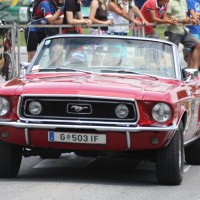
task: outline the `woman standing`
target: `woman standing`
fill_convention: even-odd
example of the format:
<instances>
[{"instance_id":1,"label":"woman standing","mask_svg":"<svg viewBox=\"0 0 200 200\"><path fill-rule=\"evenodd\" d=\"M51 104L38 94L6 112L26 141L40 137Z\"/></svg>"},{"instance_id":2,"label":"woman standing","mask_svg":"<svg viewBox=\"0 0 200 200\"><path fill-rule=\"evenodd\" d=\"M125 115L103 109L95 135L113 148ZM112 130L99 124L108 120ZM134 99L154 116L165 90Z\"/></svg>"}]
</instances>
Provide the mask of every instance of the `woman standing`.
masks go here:
<instances>
[{"instance_id":1,"label":"woman standing","mask_svg":"<svg viewBox=\"0 0 200 200\"><path fill-rule=\"evenodd\" d=\"M104 27L105 26L100 26L100 28L96 27L91 28L89 33L92 34L107 34L108 26L113 24L113 20L109 19L107 19L108 13L107 8L107 4L106 6L105 0L92 0L90 7L90 13L89 18L92 22L92 24L94 24L107 25Z\"/></svg>"},{"instance_id":2,"label":"woman standing","mask_svg":"<svg viewBox=\"0 0 200 200\"><path fill-rule=\"evenodd\" d=\"M84 19L82 15L81 10L82 0L65 0L65 4L64 15L65 15L64 20L64 24L72 25L74 27L70 27L64 28L62 29L62 33L72 34L77 33L81 33L80 30L80 25L86 25L84 26L89 27L91 24L91 20L87 19Z\"/></svg>"}]
</instances>

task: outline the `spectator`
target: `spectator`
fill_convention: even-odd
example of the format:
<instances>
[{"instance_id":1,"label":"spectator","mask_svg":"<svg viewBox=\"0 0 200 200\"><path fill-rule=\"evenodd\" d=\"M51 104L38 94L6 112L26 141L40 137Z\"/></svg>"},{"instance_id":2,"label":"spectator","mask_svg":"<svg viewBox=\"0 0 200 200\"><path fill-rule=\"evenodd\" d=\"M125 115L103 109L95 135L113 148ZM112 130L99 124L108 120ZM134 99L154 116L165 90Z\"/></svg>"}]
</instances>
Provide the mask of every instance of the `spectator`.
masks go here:
<instances>
[{"instance_id":1,"label":"spectator","mask_svg":"<svg viewBox=\"0 0 200 200\"><path fill-rule=\"evenodd\" d=\"M84 19L81 13L81 1L83 0L65 0L65 8L64 12L65 16L64 19L64 24L74 25L76 27L71 27L63 28L63 33L69 33L67 34L74 33L81 33L80 30L80 26L77 25L86 25L86 27L89 27L92 23L90 19Z\"/></svg>"},{"instance_id":2,"label":"spectator","mask_svg":"<svg viewBox=\"0 0 200 200\"><path fill-rule=\"evenodd\" d=\"M105 2L105 0L92 0L90 7L90 13L89 18L92 22L94 24L102 24L107 25L104 27L100 26L100 30L98 30L98 27L95 27L91 28L89 33L92 34L107 34L108 26L113 24L113 20L109 19L107 19L108 12L107 10L107 6Z\"/></svg>"},{"instance_id":3,"label":"spectator","mask_svg":"<svg viewBox=\"0 0 200 200\"><path fill-rule=\"evenodd\" d=\"M169 26L167 31L167 35L168 35L170 41L174 43L178 46L180 42L182 45L190 51L188 53L184 55L185 59L187 62L188 68L195 68L199 69L200 65L200 43L189 31L186 27L185 24L196 24L199 22L195 19L192 19L187 16L187 12L188 10L186 0L178 0L180 1L174 0L170 0L168 7L167 13L169 18L176 20L178 24L175 26Z\"/></svg>"},{"instance_id":4,"label":"spectator","mask_svg":"<svg viewBox=\"0 0 200 200\"><path fill-rule=\"evenodd\" d=\"M64 9L63 4L63 0L42 0L34 10L33 12L33 16L30 22L30 26L31 25L53 24L58 25L63 23L64 12L63 14ZM34 55L38 45L45 37L59 33L59 29L57 28L47 28L33 27L29 27L25 32L25 36L27 44L28 60L30 63Z\"/></svg>"},{"instance_id":5,"label":"spectator","mask_svg":"<svg viewBox=\"0 0 200 200\"><path fill-rule=\"evenodd\" d=\"M141 9L143 5L146 1L147 0L136 0L134 1L136 6L140 9Z\"/></svg>"},{"instance_id":6,"label":"spectator","mask_svg":"<svg viewBox=\"0 0 200 200\"><path fill-rule=\"evenodd\" d=\"M141 12L145 18L149 23L164 24L170 24L174 25L175 23L175 22L167 17L167 13L166 13L169 1L170 0L147 0L144 4L141 9ZM154 38L159 38L159 36L157 35L155 30L153 26L145 26L145 37ZM136 18L139 20L141 19Z\"/></svg>"},{"instance_id":7,"label":"spectator","mask_svg":"<svg viewBox=\"0 0 200 200\"><path fill-rule=\"evenodd\" d=\"M135 23L135 25L141 25L147 23L147 22L141 13L132 0L110 0L108 4L108 8L113 20L114 25L119 24L127 24L127 26L117 26L109 27L109 30L110 34L119 35L128 35L129 31L129 25L128 27L129 22L131 23ZM133 12L141 19L142 23L140 21L136 20L131 16L133 16Z\"/></svg>"},{"instance_id":8,"label":"spectator","mask_svg":"<svg viewBox=\"0 0 200 200\"><path fill-rule=\"evenodd\" d=\"M198 20L200 19L200 1L198 0L187 0L188 12L188 16ZM198 25L199 26L195 25L194 26L190 25L192 26L187 26L190 32L199 40L200 40L200 26Z\"/></svg>"}]
</instances>

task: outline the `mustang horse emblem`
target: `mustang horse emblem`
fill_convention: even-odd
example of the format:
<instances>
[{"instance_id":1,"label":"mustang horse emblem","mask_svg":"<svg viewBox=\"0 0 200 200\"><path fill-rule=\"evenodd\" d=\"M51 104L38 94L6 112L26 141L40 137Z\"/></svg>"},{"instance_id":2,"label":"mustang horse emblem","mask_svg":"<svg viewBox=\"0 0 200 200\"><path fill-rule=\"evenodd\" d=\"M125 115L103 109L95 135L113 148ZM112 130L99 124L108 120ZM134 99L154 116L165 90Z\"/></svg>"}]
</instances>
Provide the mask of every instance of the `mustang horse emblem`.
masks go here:
<instances>
[{"instance_id":1,"label":"mustang horse emblem","mask_svg":"<svg viewBox=\"0 0 200 200\"><path fill-rule=\"evenodd\" d=\"M88 108L87 106L81 106L75 105L70 108L75 110L75 112L79 112L85 109L89 109Z\"/></svg>"}]
</instances>

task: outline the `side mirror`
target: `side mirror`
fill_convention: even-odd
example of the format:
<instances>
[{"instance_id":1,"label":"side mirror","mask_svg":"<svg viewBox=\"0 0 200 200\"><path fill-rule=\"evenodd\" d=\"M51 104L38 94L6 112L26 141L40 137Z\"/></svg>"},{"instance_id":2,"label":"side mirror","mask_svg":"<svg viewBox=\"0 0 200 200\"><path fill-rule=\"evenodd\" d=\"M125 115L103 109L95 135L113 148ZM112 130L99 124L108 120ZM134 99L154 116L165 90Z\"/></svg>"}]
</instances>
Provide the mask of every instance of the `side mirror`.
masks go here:
<instances>
[{"instance_id":1,"label":"side mirror","mask_svg":"<svg viewBox=\"0 0 200 200\"><path fill-rule=\"evenodd\" d=\"M20 62L20 66L23 68L27 69L30 65L30 63L28 62Z\"/></svg>"},{"instance_id":2,"label":"side mirror","mask_svg":"<svg viewBox=\"0 0 200 200\"><path fill-rule=\"evenodd\" d=\"M23 73L22 74L23 77L26 73L27 68L31 65L30 64L29 62L20 62L20 66L23 71L19 74ZM20 71L21 71L21 70L20 69Z\"/></svg>"},{"instance_id":3,"label":"side mirror","mask_svg":"<svg viewBox=\"0 0 200 200\"><path fill-rule=\"evenodd\" d=\"M199 72L199 70L197 69L188 68L183 70L185 78L186 78L186 83L187 83L192 79L193 79L198 76Z\"/></svg>"}]
</instances>

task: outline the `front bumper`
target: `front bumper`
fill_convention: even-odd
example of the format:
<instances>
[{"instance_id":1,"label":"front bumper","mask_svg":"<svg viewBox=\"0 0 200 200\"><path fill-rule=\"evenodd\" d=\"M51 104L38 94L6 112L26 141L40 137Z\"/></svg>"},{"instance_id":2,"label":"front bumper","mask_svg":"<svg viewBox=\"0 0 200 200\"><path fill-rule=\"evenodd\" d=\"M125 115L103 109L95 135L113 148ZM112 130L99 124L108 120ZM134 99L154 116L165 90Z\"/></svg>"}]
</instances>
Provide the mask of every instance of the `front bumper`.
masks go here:
<instances>
[{"instance_id":1,"label":"front bumper","mask_svg":"<svg viewBox=\"0 0 200 200\"><path fill-rule=\"evenodd\" d=\"M1 119L0 124L0 126L9 126L17 128L22 128L41 129L59 129L57 128L66 129L72 128L75 129L92 129L98 131L108 131L127 132L133 132L152 131L162 131L167 132L174 131L178 130L178 126L173 125L171 126L150 126L146 127L134 126L120 126L96 125L92 125L72 124L55 124L41 123L43 124L35 123L16 122L12 121L2 121Z\"/></svg>"},{"instance_id":2,"label":"front bumper","mask_svg":"<svg viewBox=\"0 0 200 200\"><path fill-rule=\"evenodd\" d=\"M29 123L18 121L19 122L0 120L0 139L6 141L4 142L13 143L30 147L54 148L67 149L92 150L118 150L122 151L127 150L135 150L154 149L161 148L167 145L170 141L175 131L178 130L178 126L173 125L168 127L167 126L157 127L123 126L94 125L72 124L62 124L36 123ZM108 141L106 145L95 145L62 143L53 143L48 141L48 130L57 130L67 132L75 131L80 133L94 130L99 134L107 134L107 141ZM159 143L155 145L151 142L154 137L159 139ZM10 136L7 137L2 137L5 132Z\"/></svg>"}]
</instances>

